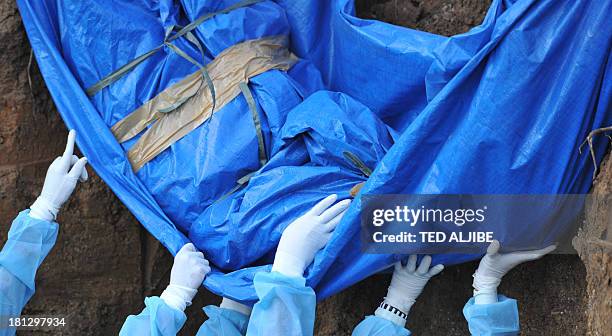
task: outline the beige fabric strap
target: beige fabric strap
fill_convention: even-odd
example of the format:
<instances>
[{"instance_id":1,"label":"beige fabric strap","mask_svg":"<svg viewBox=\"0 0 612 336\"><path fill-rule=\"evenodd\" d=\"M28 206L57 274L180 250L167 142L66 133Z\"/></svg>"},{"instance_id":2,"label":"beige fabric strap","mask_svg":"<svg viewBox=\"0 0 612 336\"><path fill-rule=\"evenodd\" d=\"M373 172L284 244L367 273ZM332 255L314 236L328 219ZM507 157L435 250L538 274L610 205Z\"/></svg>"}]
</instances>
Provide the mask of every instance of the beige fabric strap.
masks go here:
<instances>
[{"instance_id":1,"label":"beige fabric strap","mask_svg":"<svg viewBox=\"0 0 612 336\"><path fill-rule=\"evenodd\" d=\"M212 97L199 70L165 90L110 128L119 142L125 142L143 131L149 124L154 123L129 151L128 156L134 171L138 171L140 168L174 143L206 121L212 114ZM252 77L272 69L287 70L298 60L287 48L287 36L277 36L242 42L226 49L206 66L216 92L217 111L241 93L239 85ZM159 111L172 111L165 114Z\"/></svg>"}]
</instances>

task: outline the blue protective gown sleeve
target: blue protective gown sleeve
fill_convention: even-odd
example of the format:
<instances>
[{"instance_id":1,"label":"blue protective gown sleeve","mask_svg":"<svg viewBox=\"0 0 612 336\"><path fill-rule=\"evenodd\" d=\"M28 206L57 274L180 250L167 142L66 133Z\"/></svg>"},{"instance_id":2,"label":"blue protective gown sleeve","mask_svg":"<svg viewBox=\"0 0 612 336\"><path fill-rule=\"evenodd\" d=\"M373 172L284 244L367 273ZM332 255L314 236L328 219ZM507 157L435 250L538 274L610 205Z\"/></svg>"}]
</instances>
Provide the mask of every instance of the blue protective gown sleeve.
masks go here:
<instances>
[{"instance_id":1,"label":"blue protective gown sleeve","mask_svg":"<svg viewBox=\"0 0 612 336\"><path fill-rule=\"evenodd\" d=\"M182 312L169 306L159 297L149 297L145 299L145 307L139 315L130 315L124 323L119 333L120 336L171 336L175 336L182 327L186 320L186 315Z\"/></svg>"},{"instance_id":2,"label":"blue protective gown sleeve","mask_svg":"<svg viewBox=\"0 0 612 336\"><path fill-rule=\"evenodd\" d=\"M21 212L13 222L8 234L8 238L0 254L0 315L4 319L20 316L22 309L35 292L35 279L36 271L55 243L58 231L58 223L35 219L29 216L29 209ZM14 328L4 329L0 328L0 335L15 335Z\"/></svg>"},{"instance_id":3,"label":"blue protective gown sleeve","mask_svg":"<svg viewBox=\"0 0 612 336\"><path fill-rule=\"evenodd\" d=\"M409 330L383 318L374 315L370 315L365 318L361 323L357 325L352 334L354 336L410 336L411 334Z\"/></svg>"},{"instance_id":4,"label":"blue protective gown sleeve","mask_svg":"<svg viewBox=\"0 0 612 336\"><path fill-rule=\"evenodd\" d=\"M211 305L204 308L203 310L209 318L201 326L196 336L242 336L246 335L248 323L249 323L249 316L248 316L236 311Z\"/></svg>"},{"instance_id":5,"label":"blue protective gown sleeve","mask_svg":"<svg viewBox=\"0 0 612 336\"><path fill-rule=\"evenodd\" d=\"M290 336L295 335L306 336L313 335L316 303L316 297L312 288L306 286L304 278L288 277L277 272L260 272L254 278L254 287L259 300L253 308L246 335L253 336L260 335L264 336L273 335L279 335Z\"/></svg>"},{"instance_id":6,"label":"blue protective gown sleeve","mask_svg":"<svg viewBox=\"0 0 612 336\"><path fill-rule=\"evenodd\" d=\"M462 311L468 323L468 327L472 335L480 336L499 335L517 335L519 331L519 321L518 308L516 300L506 297L502 295L498 295L498 302L491 304L475 305L473 296L467 303Z\"/></svg>"}]
</instances>

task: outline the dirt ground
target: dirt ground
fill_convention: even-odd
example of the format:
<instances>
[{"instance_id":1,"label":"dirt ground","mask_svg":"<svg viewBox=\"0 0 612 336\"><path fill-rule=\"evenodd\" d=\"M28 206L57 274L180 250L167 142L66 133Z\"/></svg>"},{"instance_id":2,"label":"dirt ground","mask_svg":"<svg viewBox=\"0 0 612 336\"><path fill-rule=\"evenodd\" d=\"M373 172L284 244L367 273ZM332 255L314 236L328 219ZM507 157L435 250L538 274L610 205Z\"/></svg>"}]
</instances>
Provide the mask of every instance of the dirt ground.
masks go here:
<instances>
[{"instance_id":1,"label":"dirt ground","mask_svg":"<svg viewBox=\"0 0 612 336\"><path fill-rule=\"evenodd\" d=\"M25 309L24 314L66 315L69 326L60 335L112 335L117 333L125 317L142 309L145 295L158 295L167 283L172 257L139 224L91 168L90 181L80 186L60 215L60 232L57 244L38 272L36 295ZM612 291L611 286L612 262L609 238L605 228L610 219L611 203L602 197L612 192L612 160L608 159L593 192L601 197L589 205L585 228L575 243L583 261L577 256L552 256L520 267L506 276L500 292L519 299L523 335L610 335L612 315ZM34 201L41 188L46 168L62 150L67 132L54 106L34 61L30 61L30 49L14 0L0 0L0 102L0 242L4 240L12 218ZM465 32L481 21L490 1L462 0L399 1L361 0L356 4L359 15L444 35L450 35ZM416 335L467 335L467 329L460 312L465 301L471 294L471 276L477 264L471 263L447 268L441 275L432 280L410 314L409 327ZM354 326L367 314L371 314L384 295L389 281L389 275L376 275L321 303L318 308L316 335L348 335ZM193 336L206 317L200 309L207 304L217 304L220 299L202 290L188 311L188 322L180 334Z\"/></svg>"},{"instance_id":2,"label":"dirt ground","mask_svg":"<svg viewBox=\"0 0 612 336\"><path fill-rule=\"evenodd\" d=\"M491 0L355 0L355 6L358 16L363 18L379 20L398 25L446 36L456 35L464 32L481 23L490 5Z\"/></svg>"},{"instance_id":3,"label":"dirt ground","mask_svg":"<svg viewBox=\"0 0 612 336\"><path fill-rule=\"evenodd\" d=\"M609 155L602 165L601 169L591 193L592 197L586 208L586 223L574 239L573 244L585 265L587 273L586 281L587 285L586 291L587 295L586 299L587 331L592 335L612 335L612 155Z\"/></svg>"}]
</instances>

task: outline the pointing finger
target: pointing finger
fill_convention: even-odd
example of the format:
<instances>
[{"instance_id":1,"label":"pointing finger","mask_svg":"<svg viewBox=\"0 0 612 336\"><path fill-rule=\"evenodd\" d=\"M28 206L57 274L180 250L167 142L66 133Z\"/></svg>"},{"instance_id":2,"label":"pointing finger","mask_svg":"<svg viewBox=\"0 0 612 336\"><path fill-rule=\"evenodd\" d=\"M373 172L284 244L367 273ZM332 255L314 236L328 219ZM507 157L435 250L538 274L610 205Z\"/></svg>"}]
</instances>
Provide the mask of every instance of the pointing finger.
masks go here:
<instances>
[{"instance_id":1,"label":"pointing finger","mask_svg":"<svg viewBox=\"0 0 612 336\"><path fill-rule=\"evenodd\" d=\"M74 151L74 147L76 136L76 131L72 130L71 129L68 135L67 142L64 153L63 152L62 159L65 169L69 169L69 164Z\"/></svg>"}]
</instances>

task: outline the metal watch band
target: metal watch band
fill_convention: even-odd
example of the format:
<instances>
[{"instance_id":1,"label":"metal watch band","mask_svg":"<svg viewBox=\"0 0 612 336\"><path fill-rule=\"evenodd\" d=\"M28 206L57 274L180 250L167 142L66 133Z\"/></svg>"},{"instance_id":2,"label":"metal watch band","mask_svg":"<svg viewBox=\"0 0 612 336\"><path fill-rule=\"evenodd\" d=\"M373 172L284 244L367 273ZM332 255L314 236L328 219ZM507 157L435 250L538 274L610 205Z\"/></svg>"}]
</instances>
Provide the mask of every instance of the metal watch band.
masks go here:
<instances>
[{"instance_id":1,"label":"metal watch band","mask_svg":"<svg viewBox=\"0 0 612 336\"><path fill-rule=\"evenodd\" d=\"M406 320L408 315L399 309L383 301L379 306L379 307L392 313Z\"/></svg>"}]
</instances>

